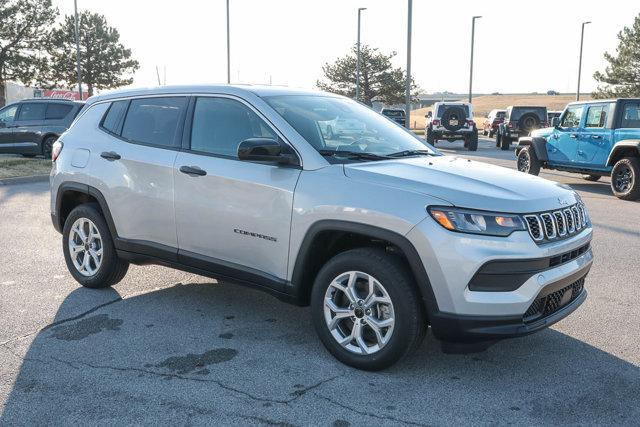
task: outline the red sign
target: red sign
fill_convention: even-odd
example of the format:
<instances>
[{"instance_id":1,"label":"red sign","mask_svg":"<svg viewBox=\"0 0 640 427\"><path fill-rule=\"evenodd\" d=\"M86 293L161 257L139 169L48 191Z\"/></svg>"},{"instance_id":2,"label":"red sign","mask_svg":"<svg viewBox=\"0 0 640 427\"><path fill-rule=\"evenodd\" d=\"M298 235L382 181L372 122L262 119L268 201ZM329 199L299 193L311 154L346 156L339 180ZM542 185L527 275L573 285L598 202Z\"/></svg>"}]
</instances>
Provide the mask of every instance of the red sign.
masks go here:
<instances>
[{"instance_id":1,"label":"red sign","mask_svg":"<svg viewBox=\"0 0 640 427\"><path fill-rule=\"evenodd\" d=\"M53 98L73 100L80 100L79 94L77 91L63 90L53 90L43 90L42 93L43 97L49 98ZM88 97L88 93L83 90L82 96L83 94L83 100L86 100Z\"/></svg>"}]
</instances>

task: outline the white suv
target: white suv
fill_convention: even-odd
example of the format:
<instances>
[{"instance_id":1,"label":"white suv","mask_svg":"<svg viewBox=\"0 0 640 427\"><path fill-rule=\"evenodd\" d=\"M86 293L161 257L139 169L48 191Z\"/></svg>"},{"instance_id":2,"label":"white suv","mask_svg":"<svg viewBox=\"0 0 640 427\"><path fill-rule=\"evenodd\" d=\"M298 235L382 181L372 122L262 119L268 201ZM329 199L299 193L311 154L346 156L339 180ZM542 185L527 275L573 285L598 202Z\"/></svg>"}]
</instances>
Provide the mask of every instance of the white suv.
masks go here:
<instances>
[{"instance_id":1,"label":"white suv","mask_svg":"<svg viewBox=\"0 0 640 427\"><path fill-rule=\"evenodd\" d=\"M426 139L429 144L434 145L440 140L455 141L460 139L464 140L464 147L471 151L476 151L478 143L478 131L473 116L473 112L472 105L467 102L437 102L433 105L433 109L426 115L427 119L425 129Z\"/></svg>"},{"instance_id":2,"label":"white suv","mask_svg":"<svg viewBox=\"0 0 640 427\"><path fill-rule=\"evenodd\" d=\"M546 180L507 169L454 157L444 156L380 114L347 98L324 93L246 86L196 86L123 91L92 97L79 117L54 145L51 179L51 211L54 227L62 233L64 256L71 274L83 286L98 288L114 285L126 275L129 264L160 264L262 289L288 302L311 306L313 323L325 347L342 362L365 370L383 369L419 346L429 324L435 337L446 342L473 342L524 335L551 325L576 309L585 299L584 281L592 263L592 228L583 204L575 192ZM360 133L329 141L320 129L337 117L359 122Z\"/></svg>"}]
</instances>

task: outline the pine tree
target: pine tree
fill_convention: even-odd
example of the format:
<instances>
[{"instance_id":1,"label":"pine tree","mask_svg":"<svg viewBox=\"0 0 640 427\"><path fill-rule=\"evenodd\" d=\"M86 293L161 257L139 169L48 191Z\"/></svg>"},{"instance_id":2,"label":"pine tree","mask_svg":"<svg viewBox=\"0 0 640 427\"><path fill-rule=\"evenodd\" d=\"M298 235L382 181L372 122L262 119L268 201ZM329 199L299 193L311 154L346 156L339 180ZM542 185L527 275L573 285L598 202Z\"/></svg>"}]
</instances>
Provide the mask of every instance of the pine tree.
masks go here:
<instances>
[{"instance_id":1,"label":"pine tree","mask_svg":"<svg viewBox=\"0 0 640 427\"><path fill-rule=\"evenodd\" d=\"M604 84L604 86L599 86L593 95L596 98L640 97L640 14L635 19L634 23L631 28L625 27L618 35L619 42L615 55L605 52L604 56L609 64L605 69L604 73L598 72L594 73L594 78L600 83Z\"/></svg>"}]
</instances>

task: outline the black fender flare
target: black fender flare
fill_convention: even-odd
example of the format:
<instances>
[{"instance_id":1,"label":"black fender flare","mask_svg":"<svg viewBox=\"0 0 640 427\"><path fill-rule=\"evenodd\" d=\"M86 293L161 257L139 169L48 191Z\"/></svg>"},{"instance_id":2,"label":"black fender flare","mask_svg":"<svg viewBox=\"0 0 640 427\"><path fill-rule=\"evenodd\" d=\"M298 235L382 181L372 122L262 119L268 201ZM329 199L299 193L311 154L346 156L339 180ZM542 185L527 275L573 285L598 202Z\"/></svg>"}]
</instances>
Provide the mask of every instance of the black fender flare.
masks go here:
<instances>
[{"instance_id":1,"label":"black fender flare","mask_svg":"<svg viewBox=\"0 0 640 427\"><path fill-rule=\"evenodd\" d=\"M516 148L516 157L522 149L526 146L532 146L538 160L542 162L547 162L548 158L546 148L547 140L542 137L521 137L518 141L518 145Z\"/></svg>"},{"instance_id":2,"label":"black fender flare","mask_svg":"<svg viewBox=\"0 0 640 427\"><path fill-rule=\"evenodd\" d=\"M298 251L294 266L291 283L294 288L294 292L299 292L302 288L306 262L311 253L311 249L315 238L322 232L332 231L341 232L349 232L389 242L396 246L404 253L421 295L428 316L438 313L438 307L430 281L419 254L413 245L405 236L389 230L366 224L348 221L336 220L319 220L310 226Z\"/></svg>"},{"instance_id":3,"label":"black fender flare","mask_svg":"<svg viewBox=\"0 0 640 427\"><path fill-rule=\"evenodd\" d=\"M61 213L63 198L64 194L69 191L78 192L93 197L98 203L107 223L112 237L114 241L118 238L117 230L105 198L99 190L89 185L76 182L69 181L61 184L58 188L56 195L56 199L55 212L52 214L54 226L58 232L62 231L64 225Z\"/></svg>"},{"instance_id":4,"label":"black fender flare","mask_svg":"<svg viewBox=\"0 0 640 427\"><path fill-rule=\"evenodd\" d=\"M606 166L613 166L617 158L619 153L624 152L636 150L637 156L640 156L640 139L630 139L628 140L622 140L614 144L613 148L611 150L607 159Z\"/></svg>"}]
</instances>

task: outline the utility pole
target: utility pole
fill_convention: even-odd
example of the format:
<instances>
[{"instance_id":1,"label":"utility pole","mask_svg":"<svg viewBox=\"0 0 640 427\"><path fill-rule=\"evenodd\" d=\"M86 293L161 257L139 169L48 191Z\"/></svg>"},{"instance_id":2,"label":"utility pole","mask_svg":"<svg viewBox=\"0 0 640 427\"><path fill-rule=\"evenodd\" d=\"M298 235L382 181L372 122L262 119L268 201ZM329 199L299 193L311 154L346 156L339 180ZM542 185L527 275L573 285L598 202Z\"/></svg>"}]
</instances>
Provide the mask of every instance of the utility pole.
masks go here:
<instances>
[{"instance_id":1,"label":"utility pole","mask_svg":"<svg viewBox=\"0 0 640 427\"><path fill-rule=\"evenodd\" d=\"M229 7L229 0L226 0L226 13L227 35L227 84L230 84L230 29Z\"/></svg>"},{"instance_id":2,"label":"utility pole","mask_svg":"<svg viewBox=\"0 0 640 427\"><path fill-rule=\"evenodd\" d=\"M355 97L356 101L359 101L360 85L360 73L361 63L360 46L361 24L361 12L367 8L358 8L357 21L357 57L356 78L356 82Z\"/></svg>"},{"instance_id":3,"label":"utility pole","mask_svg":"<svg viewBox=\"0 0 640 427\"><path fill-rule=\"evenodd\" d=\"M475 21L477 19L483 16L473 16L472 19L471 45L470 64L469 88L468 101L470 104L472 101L472 90L473 70L474 48Z\"/></svg>"},{"instance_id":4,"label":"utility pole","mask_svg":"<svg viewBox=\"0 0 640 427\"><path fill-rule=\"evenodd\" d=\"M74 6L75 28L76 54L77 76L78 86L79 100L83 100L82 81L81 69L80 56L80 52L79 29L79 21L77 7L77 0L74 0Z\"/></svg>"},{"instance_id":5,"label":"utility pole","mask_svg":"<svg viewBox=\"0 0 640 427\"><path fill-rule=\"evenodd\" d=\"M405 85L405 126L410 130L410 114L411 92L411 44L412 22L412 0L408 0L408 12L407 35L407 75Z\"/></svg>"},{"instance_id":6,"label":"utility pole","mask_svg":"<svg viewBox=\"0 0 640 427\"><path fill-rule=\"evenodd\" d=\"M582 23L581 32L580 50L579 57L579 62L578 77L577 84L576 101L579 101L580 93L581 74L582 60L583 49L584 29L586 24L590 24L592 22L590 21L586 21Z\"/></svg>"}]
</instances>

